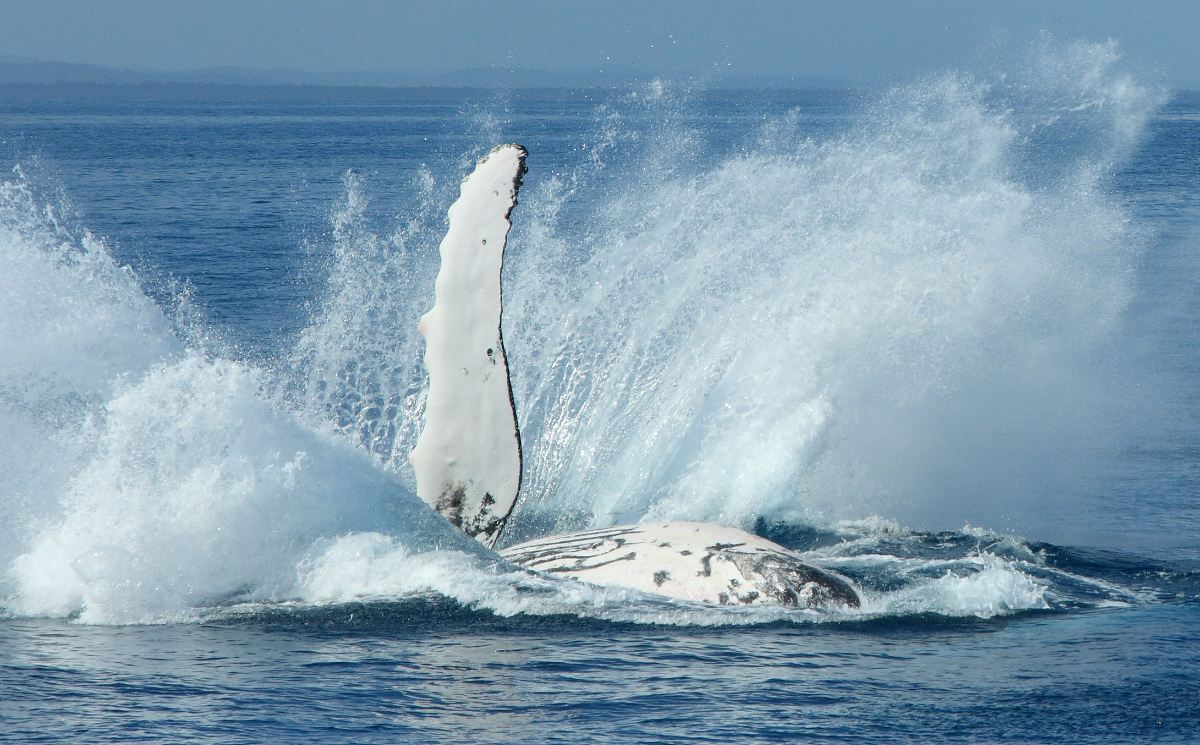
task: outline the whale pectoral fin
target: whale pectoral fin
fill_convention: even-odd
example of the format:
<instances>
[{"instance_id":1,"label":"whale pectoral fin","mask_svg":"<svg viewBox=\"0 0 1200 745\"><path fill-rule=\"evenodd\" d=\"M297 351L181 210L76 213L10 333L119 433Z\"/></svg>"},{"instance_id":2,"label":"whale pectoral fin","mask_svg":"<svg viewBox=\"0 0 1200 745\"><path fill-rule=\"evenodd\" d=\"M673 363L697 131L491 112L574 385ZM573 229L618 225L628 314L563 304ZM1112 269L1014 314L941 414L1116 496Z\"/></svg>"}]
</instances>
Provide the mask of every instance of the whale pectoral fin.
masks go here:
<instances>
[{"instance_id":1,"label":"whale pectoral fin","mask_svg":"<svg viewBox=\"0 0 1200 745\"><path fill-rule=\"evenodd\" d=\"M521 481L521 446L501 328L502 303L501 276L503 253L511 224L509 220L525 170L526 149L512 143L494 148L462 183L459 199L450 207L448 231L440 246L441 265L435 284L435 305L421 320L418 328L426 341L424 361L430 377L424 430L409 457L416 473L418 495L452 523L490 548L494 545L516 501Z\"/></svg>"}]
</instances>

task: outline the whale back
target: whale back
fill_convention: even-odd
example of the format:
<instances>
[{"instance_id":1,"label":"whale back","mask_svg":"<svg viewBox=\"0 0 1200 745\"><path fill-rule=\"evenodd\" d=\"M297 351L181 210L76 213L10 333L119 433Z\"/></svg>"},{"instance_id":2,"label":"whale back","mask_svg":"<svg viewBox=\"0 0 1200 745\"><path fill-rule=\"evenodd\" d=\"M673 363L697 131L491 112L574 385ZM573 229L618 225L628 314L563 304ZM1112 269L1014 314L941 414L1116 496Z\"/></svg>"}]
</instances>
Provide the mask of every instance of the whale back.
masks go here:
<instances>
[{"instance_id":1,"label":"whale back","mask_svg":"<svg viewBox=\"0 0 1200 745\"><path fill-rule=\"evenodd\" d=\"M516 501L521 481L521 446L501 328L502 305L501 272L510 219L525 170L526 149L512 143L494 148L462 183L459 197L448 212L448 231L440 246L441 265L436 281L434 307L423 316L418 327L426 342L424 361L429 377L424 429L409 457L416 474L418 496L452 523L490 548L494 546Z\"/></svg>"},{"instance_id":2,"label":"whale back","mask_svg":"<svg viewBox=\"0 0 1200 745\"><path fill-rule=\"evenodd\" d=\"M694 522L670 522L617 526L532 540L506 548L500 554L518 565L554 576L570 578L601 586L621 587L698 603L741 606L768 605L805 609L860 606L859 597L850 582L836 573L814 566L787 548L737 528Z\"/></svg>"}]
</instances>

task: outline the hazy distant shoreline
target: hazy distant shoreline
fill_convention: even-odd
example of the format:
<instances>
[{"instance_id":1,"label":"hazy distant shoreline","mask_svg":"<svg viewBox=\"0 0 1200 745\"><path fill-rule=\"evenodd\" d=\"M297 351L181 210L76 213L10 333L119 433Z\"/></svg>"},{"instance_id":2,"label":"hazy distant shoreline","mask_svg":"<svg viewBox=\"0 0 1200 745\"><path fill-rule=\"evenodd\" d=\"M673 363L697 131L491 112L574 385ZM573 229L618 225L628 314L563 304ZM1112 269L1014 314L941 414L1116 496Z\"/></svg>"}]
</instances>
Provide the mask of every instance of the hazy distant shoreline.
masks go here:
<instances>
[{"instance_id":1,"label":"hazy distant shoreline","mask_svg":"<svg viewBox=\"0 0 1200 745\"><path fill-rule=\"evenodd\" d=\"M855 84L838 80L793 76L731 76L707 78L667 73L660 75L632 70L559 72L510 68L482 68L437 72L395 72L373 71L322 73L288 69L266 70L230 67L177 71L122 69L83 64L19 59L0 55L0 101L189 101L193 100L314 102L323 100L390 101L419 99L452 100L514 92L536 97L539 91L561 93L567 90L584 99L633 88L659 78L682 83L686 92L708 96L727 91L795 91L841 97L889 87L885 81ZM1200 100L1200 89L1180 88L1172 92L1172 98L1180 103Z\"/></svg>"},{"instance_id":2,"label":"hazy distant shoreline","mask_svg":"<svg viewBox=\"0 0 1200 745\"><path fill-rule=\"evenodd\" d=\"M583 101L611 97L614 91L627 91L637 83L602 85L393 85L347 85L216 83L0 83L0 103L61 101L68 102L152 102L175 101L290 102L348 101L365 103L422 100L437 102L461 101L465 98L507 97L526 98L575 96ZM769 90L787 94L802 92L808 97L837 99L863 94L864 90L770 86L697 86L689 92L704 98L718 96L743 95Z\"/></svg>"},{"instance_id":3,"label":"hazy distant shoreline","mask_svg":"<svg viewBox=\"0 0 1200 745\"><path fill-rule=\"evenodd\" d=\"M237 67L226 67L173 71L112 68L94 65L21 59L0 56L0 87L21 86L96 86L105 89L132 86L168 87L195 86L214 90L251 87L263 89L418 89L422 90L451 89L489 90L500 89L601 89L624 88L658 78L692 81L704 88L758 89L764 88L845 90L856 86L840 80L795 76L698 76L666 71L660 73L625 68L583 71L550 71L534 69L493 67L438 71L369 71L323 72L286 69L263 70Z\"/></svg>"}]
</instances>

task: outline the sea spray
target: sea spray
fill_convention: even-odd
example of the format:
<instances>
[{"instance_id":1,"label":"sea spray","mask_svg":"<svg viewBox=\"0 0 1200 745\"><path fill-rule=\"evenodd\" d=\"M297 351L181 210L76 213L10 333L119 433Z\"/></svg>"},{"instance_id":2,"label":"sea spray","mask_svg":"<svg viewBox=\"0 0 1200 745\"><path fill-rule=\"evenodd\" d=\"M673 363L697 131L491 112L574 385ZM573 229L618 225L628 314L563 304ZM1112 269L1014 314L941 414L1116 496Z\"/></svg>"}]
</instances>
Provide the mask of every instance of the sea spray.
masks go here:
<instances>
[{"instance_id":1,"label":"sea spray","mask_svg":"<svg viewBox=\"0 0 1200 745\"><path fill-rule=\"evenodd\" d=\"M117 623L190 617L188 609L237 594L263 599L296 595L296 567L318 539L359 530L398 531L407 550L439 547L477 551L477 547L424 507L411 492L348 443L310 429L266 392L262 372L247 363L210 356L179 341L168 318L146 297L132 271L115 263L103 242L88 234L75 235L20 173L0 184L0 260L4 268L0 307L0 526L1 594L9 611L32 615L78 616L84 621Z\"/></svg>"},{"instance_id":2,"label":"sea spray","mask_svg":"<svg viewBox=\"0 0 1200 745\"><path fill-rule=\"evenodd\" d=\"M1070 500L1054 491L1068 468L1082 469L1118 442L1141 404L1127 383L1138 371L1123 322L1141 233L1109 191L1107 177L1136 143L1156 96L1121 74L1110 46L1069 48L1021 80L990 81L955 75L931 78L865 102L850 130L829 137L801 111L774 119L716 158L704 133L686 130L686 106L663 83L602 106L574 170L539 174L537 151L515 221L506 276L506 331L526 447L526 489L508 540L589 524L675 516L749 525L756 516L791 521L876 514L919 527L957 527L966 521L1029 530L1037 515L1024 501ZM71 232L20 176L8 180L1 214L0 375L3 594L8 612L59 615L110 623L179 619L235 601L252 608L282 601L330 603L431 591L498 613L564 613L680 623L764 622L779 616L662 606L655 599L554 582L499 566L414 500L406 458L422 417L424 379L415 322L429 306L447 197L462 175L456 167L416 173L417 209L395 230L373 231L366 213L370 182L350 175L334 219L325 295L291 353L261 365L201 348L192 332L183 340L99 239ZM994 614L1047 606L1055 579L1025 557L958 555L929 572L911 572L895 555L924 550L923 533L846 538L856 552L879 555L889 571L828 547L812 551L812 560L836 562L872 593L878 613Z\"/></svg>"},{"instance_id":3,"label":"sea spray","mask_svg":"<svg viewBox=\"0 0 1200 745\"><path fill-rule=\"evenodd\" d=\"M0 565L6 567L42 520L56 515L56 499L95 445L88 433L123 379L137 376L155 364L177 357L182 351L161 311L145 296L132 272L113 263L102 240L88 233L71 230L58 203L43 200L29 178L18 168L0 180ZM0 597L10 586L0 573Z\"/></svg>"},{"instance_id":4,"label":"sea spray","mask_svg":"<svg viewBox=\"0 0 1200 745\"><path fill-rule=\"evenodd\" d=\"M411 550L441 546L471 551L476 547L429 511L414 496L351 447L304 429L296 420L271 408L259 392L259 374L242 364L189 354L177 363L156 368L107 403L94 454L74 476L60 502L59 521L44 530L12 565L20 613L62 615L82 610L84 620L119 622L159 616L241 593L257 599L286 598L295 595L296 566L319 538L357 531L394 531L404 535L403 546ZM175 605L163 606L164 597L178 597Z\"/></svg>"},{"instance_id":5,"label":"sea spray","mask_svg":"<svg viewBox=\"0 0 1200 745\"><path fill-rule=\"evenodd\" d=\"M417 196L415 212L387 238L370 231L365 178L351 171L344 174L344 195L332 212L331 249L325 257L324 293L292 353L281 361L283 391L293 410L316 426L327 426L380 460L386 468L403 474L413 483L406 458L418 435L424 404L423 342L416 332L416 321L424 311L437 270L436 248L441 227L439 192L433 175L421 168L413 181Z\"/></svg>"},{"instance_id":6,"label":"sea spray","mask_svg":"<svg viewBox=\"0 0 1200 745\"><path fill-rule=\"evenodd\" d=\"M768 122L733 151L710 160L703 133L685 128L687 101L661 82L601 106L576 169L540 174L537 152L514 224L506 270L505 325L525 446L525 483L508 541L552 530L650 518L704 519L746 525L756 517L803 519L881 514L932 527L977 522L1027 530L1047 499L1071 504L1070 484L1152 417L1154 380L1137 357L1125 314L1133 289L1133 266L1145 236L1111 194L1108 177L1136 145L1162 93L1128 77L1112 44L1059 45L1043 40L1024 69L989 80L949 73L889 91L864 104L848 132L818 138L803 109ZM336 222L329 299L306 332L289 379L307 381L304 407L373 452L406 482L413 478L403 457L415 439L423 382L411 325L429 303L433 253L413 248L433 241L443 222L404 229L413 240L394 251L362 225L362 182L353 181ZM645 132L630 122L652 120Z\"/></svg>"},{"instance_id":7,"label":"sea spray","mask_svg":"<svg viewBox=\"0 0 1200 745\"><path fill-rule=\"evenodd\" d=\"M863 109L860 123L843 136L820 142L805 135L803 115L769 126L761 143L716 162L658 176L637 151L606 180L617 183L590 214L610 217L581 230L563 220L564 244L576 239L581 266L566 275L525 273L523 260L541 249L516 230L507 300L518 403L527 414L528 487L524 509L601 524L644 516L744 522L758 515L879 513L933 527L972 521L1026 528L1035 507L1118 443L1144 412L1134 381L1152 381L1131 358L1123 314L1133 289L1132 267L1143 237L1111 195L1104 177L1131 148L1159 97L1116 70L1110 46L1068 48L1035 79L997 83L948 74L889 92ZM1054 152L1042 138L1049 122L1099 146ZM1027 85L1034 87L1035 103L1022 100ZM540 300L568 298L564 308Z\"/></svg>"}]
</instances>

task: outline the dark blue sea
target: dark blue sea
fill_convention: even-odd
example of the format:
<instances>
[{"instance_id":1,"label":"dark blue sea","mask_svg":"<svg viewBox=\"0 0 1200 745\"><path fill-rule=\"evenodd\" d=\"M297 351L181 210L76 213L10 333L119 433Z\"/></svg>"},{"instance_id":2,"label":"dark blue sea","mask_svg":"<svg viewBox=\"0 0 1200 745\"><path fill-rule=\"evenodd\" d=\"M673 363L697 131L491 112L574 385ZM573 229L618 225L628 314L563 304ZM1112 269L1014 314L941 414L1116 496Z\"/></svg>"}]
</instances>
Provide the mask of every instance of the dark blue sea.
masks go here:
<instances>
[{"instance_id":1,"label":"dark blue sea","mask_svg":"<svg viewBox=\"0 0 1200 745\"><path fill-rule=\"evenodd\" d=\"M937 742L1100 743L1200 742L1200 99L1128 72L1112 45L1069 45L988 76L949 72L874 91L715 90L670 80L606 90L369 89L63 85L0 86L0 742L617 743ZM516 141L531 153L505 261L505 334L526 454L523 493L502 545L561 531L641 520L700 519L751 529L853 579L865 597L861 610L715 608L525 573L464 538L416 499L407 455L420 431L426 385L416 321L430 305L446 211L475 160L496 144Z\"/></svg>"}]
</instances>

